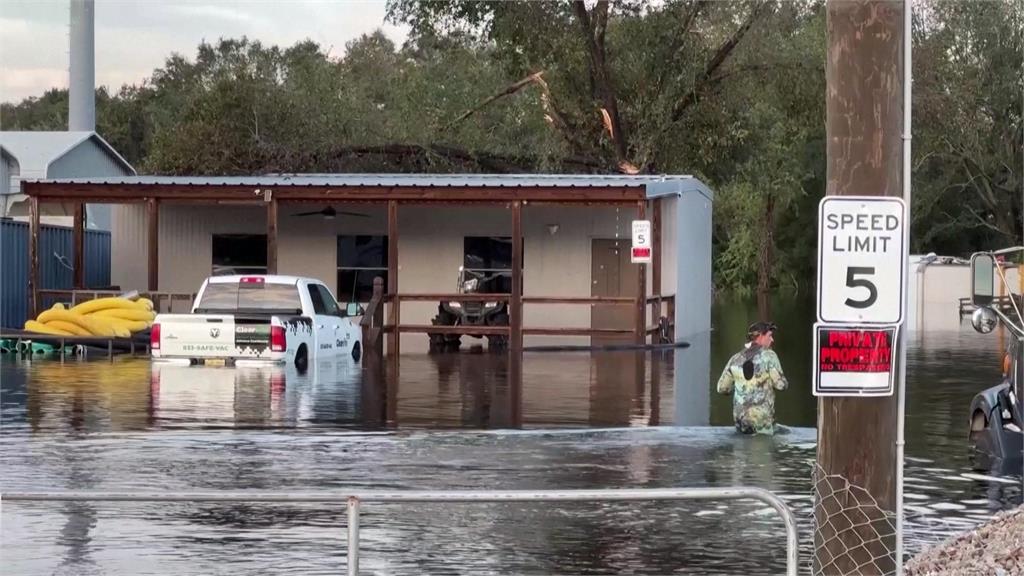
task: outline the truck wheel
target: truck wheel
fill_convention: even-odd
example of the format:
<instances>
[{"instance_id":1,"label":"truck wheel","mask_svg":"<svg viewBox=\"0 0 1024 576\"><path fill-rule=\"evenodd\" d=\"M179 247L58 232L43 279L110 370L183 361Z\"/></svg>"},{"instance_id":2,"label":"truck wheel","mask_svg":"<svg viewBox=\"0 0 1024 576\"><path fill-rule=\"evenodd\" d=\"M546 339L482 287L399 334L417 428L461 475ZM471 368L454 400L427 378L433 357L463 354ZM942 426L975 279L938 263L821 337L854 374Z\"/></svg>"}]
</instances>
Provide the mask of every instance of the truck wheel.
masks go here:
<instances>
[{"instance_id":1,"label":"truck wheel","mask_svg":"<svg viewBox=\"0 0 1024 576\"><path fill-rule=\"evenodd\" d=\"M299 348L296 353L294 363L296 368L301 372L305 372L308 367L308 352L307 348L305 344L299 346Z\"/></svg>"},{"instance_id":2,"label":"truck wheel","mask_svg":"<svg viewBox=\"0 0 1024 576\"><path fill-rule=\"evenodd\" d=\"M353 347L351 353L353 360L357 362L361 359L361 344L358 342L356 342Z\"/></svg>"}]
</instances>

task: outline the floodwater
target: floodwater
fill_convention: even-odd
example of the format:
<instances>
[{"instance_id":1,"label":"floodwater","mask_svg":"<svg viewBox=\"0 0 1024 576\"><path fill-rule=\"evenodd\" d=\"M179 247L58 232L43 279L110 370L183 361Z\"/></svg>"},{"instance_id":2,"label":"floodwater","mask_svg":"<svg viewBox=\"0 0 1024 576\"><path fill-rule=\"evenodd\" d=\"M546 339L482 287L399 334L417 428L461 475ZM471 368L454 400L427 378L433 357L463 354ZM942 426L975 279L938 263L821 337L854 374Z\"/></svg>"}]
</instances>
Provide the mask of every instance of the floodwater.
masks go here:
<instances>
[{"instance_id":1,"label":"floodwater","mask_svg":"<svg viewBox=\"0 0 1024 576\"><path fill-rule=\"evenodd\" d=\"M743 438L732 432L730 399L712 393L721 365L741 342L752 312L741 304L716 308L710 367L694 358L703 348L643 355L631 353L527 353L521 388L509 386L504 356L482 352L403 356L397 375L387 364L320 363L304 374L283 370L154 367L144 359L0 361L2 491L75 489L143 491L208 490L313 491L327 489L546 489L755 485L780 493L800 517L802 561L810 559L810 475L815 455L815 400L809 390L812 303L779 302L774 311L780 330L776 346L792 386L777 398L778 419L788 430L772 438ZM763 505L744 502L651 503L363 505L361 564L367 574L665 574L778 574L784 568L785 542L781 522ZM327 505L36 503L7 503L1 516L3 574L339 574L345 569L345 510ZM968 403L974 393L999 379L1000 335L977 335L965 321L961 327L916 335L910 343L907 412L906 538L909 554L1021 502L1020 471L975 472L965 442ZM693 366L710 373L710 379L693 378Z\"/></svg>"}]
</instances>

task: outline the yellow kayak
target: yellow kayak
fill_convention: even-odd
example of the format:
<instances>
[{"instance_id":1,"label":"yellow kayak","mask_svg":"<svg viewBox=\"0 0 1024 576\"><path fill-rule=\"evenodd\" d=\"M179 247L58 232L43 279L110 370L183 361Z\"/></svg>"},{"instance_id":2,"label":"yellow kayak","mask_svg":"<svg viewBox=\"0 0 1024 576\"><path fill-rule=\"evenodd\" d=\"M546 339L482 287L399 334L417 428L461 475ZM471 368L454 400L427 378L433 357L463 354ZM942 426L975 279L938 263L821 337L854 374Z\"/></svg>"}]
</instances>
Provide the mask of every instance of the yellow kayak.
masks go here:
<instances>
[{"instance_id":1,"label":"yellow kayak","mask_svg":"<svg viewBox=\"0 0 1024 576\"><path fill-rule=\"evenodd\" d=\"M25 330L32 332L43 334L61 336L73 336L73 334L34 320L27 320L24 325Z\"/></svg>"},{"instance_id":2,"label":"yellow kayak","mask_svg":"<svg viewBox=\"0 0 1024 576\"><path fill-rule=\"evenodd\" d=\"M46 323L46 326L70 333L70 334L80 336L91 336L90 332L77 324L60 320L52 320Z\"/></svg>"},{"instance_id":3,"label":"yellow kayak","mask_svg":"<svg viewBox=\"0 0 1024 576\"><path fill-rule=\"evenodd\" d=\"M101 310L114 309L138 309L138 305L134 302L125 298L113 297L107 297L87 301L72 307L70 311L83 315L87 315Z\"/></svg>"},{"instance_id":4,"label":"yellow kayak","mask_svg":"<svg viewBox=\"0 0 1024 576\"><path fill-rule=\"evenodd\" d=\"M155 318L155 314L150 311L137 308L108 308L93 313L89 316L107 317L116 318L124 320L150 322Z\"/></svg>"}]
</instances>

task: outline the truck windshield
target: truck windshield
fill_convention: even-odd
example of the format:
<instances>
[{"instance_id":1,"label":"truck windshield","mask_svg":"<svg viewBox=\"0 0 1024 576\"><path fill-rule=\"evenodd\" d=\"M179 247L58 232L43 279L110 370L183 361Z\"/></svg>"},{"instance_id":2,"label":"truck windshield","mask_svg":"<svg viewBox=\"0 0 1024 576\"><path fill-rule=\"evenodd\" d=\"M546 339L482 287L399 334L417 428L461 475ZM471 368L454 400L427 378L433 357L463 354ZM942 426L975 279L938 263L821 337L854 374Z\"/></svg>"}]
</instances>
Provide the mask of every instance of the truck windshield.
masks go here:
<instances>
[{"instance_id":1,"label":"truck windshield","mask_svg":"<svg viewBox=\"0 0 1024 576\"><path fill-rule=\"evenodd\" d=\"M247 311L254 312L273 312L301 314L301 303L297 286L293 285L265 283L209 283L203 293L201 300L196 308L198 313Z\"/></svg>"}]
</instances>

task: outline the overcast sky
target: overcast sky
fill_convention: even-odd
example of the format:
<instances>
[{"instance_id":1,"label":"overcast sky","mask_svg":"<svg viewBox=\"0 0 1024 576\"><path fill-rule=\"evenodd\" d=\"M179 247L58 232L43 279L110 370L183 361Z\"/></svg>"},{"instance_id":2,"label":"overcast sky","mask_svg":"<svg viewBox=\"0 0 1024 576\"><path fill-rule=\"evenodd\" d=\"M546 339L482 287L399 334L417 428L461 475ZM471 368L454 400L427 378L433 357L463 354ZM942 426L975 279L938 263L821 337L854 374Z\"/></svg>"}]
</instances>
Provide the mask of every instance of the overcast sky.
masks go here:
<instances>
[{"instance_id":1,"label":"overcast sky","mask_svg":"<svg viewBox=\"0 0 1024 576\"><path fill-rule=\"evenodd\" d=\"M398 43L405 39L406 29L384 24L385 3L380 0L95 0L96 85L104 85L115 91L123 84L140 83L174 51L194 60L196 47L203 39L214 43L218 38L246 36L270 45L289 46L306 38L317 42L333 56L341 55L347 42L379 28ZM28 96L38 96L50 87L68 87L69 0L0 0L0 100L14 103Z\"/></svg>"}]
</instances>

